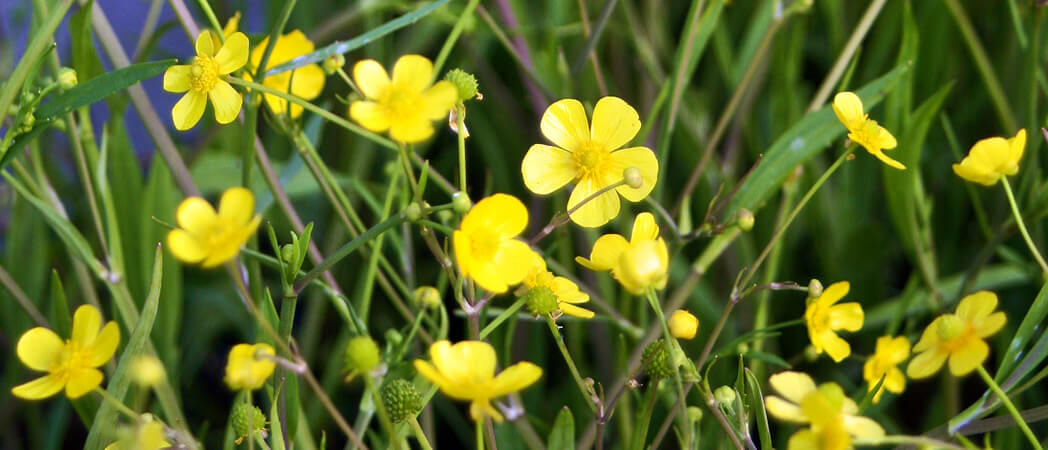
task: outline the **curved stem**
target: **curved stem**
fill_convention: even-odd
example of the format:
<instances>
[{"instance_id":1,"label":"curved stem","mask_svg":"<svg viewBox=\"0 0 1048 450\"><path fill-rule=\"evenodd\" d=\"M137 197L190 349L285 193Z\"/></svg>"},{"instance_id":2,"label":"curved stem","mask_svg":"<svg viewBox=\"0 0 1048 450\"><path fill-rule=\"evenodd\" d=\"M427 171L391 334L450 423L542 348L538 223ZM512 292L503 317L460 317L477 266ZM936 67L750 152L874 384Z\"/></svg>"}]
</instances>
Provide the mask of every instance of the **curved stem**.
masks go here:
<instances>
[{"instance_id":1,"label":"curved stem","mask_svg":"<svg viewBox=\"0 0 1048 450\"><path fill-rule=\"evenodd\" d=\"M1036 247L1026 228L1009 182L1005 175L1001 180L1017 225L1030 251L1036 260L1040 267L1043 275L1048 276L1048 265Z\"/></svg>"},{"instance_id":2,"label":"curved stem","mask_svg":"<svg viewBox=\"0 0 1048 450\"><path fill-rule=\"evenodd\" d=\"M1019 427L1035 449L1039 450L1043 450L1042 446L1008 396L993 379L981 364L975 367L977 371L989 387L1002 402Z\"/></svg>"},{"instance_id":3,"label":"curved stem","mask_svg":"<svg viewBox=\"0 0 1048 450\"><path fill-rule=\"evenodd\" d=\"M596 414L596 407L593 402L590 394L581 376L573 359L564 342L563 338L555 321L548 315L545 319L558 348L562 354L569 369L581 393L586 400L585 404Z\"/></svg>"}]
</instances>

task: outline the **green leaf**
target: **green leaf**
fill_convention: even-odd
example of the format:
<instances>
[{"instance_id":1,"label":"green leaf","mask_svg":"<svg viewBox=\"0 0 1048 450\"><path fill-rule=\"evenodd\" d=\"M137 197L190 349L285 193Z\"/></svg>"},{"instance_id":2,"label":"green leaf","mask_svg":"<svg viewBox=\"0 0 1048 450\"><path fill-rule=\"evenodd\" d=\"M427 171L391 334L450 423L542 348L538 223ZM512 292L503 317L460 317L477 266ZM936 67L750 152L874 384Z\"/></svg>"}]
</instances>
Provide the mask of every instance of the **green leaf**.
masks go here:
<instances>
[{"instance_id":1,"label":"green leaf","mask_svg":"<svg viewBox=\"0 0 1048 450\"><path fill-rule=\"evenodd\" d=\"M79 85L72 89L56 96L38 108L35 114L37 120L48 120L76 109L80 107L92 104L141 81L161 74L169 67L177 63L175 59L135 64L101 75Z\"/></svg>"},{"instance_id":2,"label":"green leaf","mask_svg":"<svg viewBox=\"0 0 1048 450\"><path fill-rule=\"evenodd\" d=\"M52 270L50 289L51 295L51 324L54 330L61 336L71 336L72 320L67 300L61 280L56 270Z\"/></svg>"},{"instance_id":3,"label":"green leaf","mask_svg":"<svg viewBox=\"0 0 1048 450\"><path fill-rule=\"evenodd\" d=\"M299 57L270 69L265 75L266 77L292 70L311 64L320 63L329 56L340 54L344 54L361 47L390 33L413 23L446 4L450 0L437 0L409 13L392 20L348 41L338 41L323 48Z\"/></svg>"},{"instance_id":4,"label":"green leaf","mask_svg":"<svg viewBox=\"0 0 1048 450\"><path fill-rule=\"evenodd\" d=\"M17 65L0 88L0 123L4 122L11 106L14 102L16 96L21 90L31 70L50 47L54 40L54 32L61 23L66 13L73 3L73 0L65 0L54 8L39 28L34 29L31 39Z\"/></svg>"},{"instance_id":5,"label":"green leaf","mask_svg":"<svg viewBox=\"0 0 1048 450\"><path fill-rule=\"evenodd\" d=\"M565 406L561 409L549 434L547 448L554 449L571 450L575 450L574 431L574 420L571 410Z\"/></svg>"},{"instance_id":6,"label":"green leaf","mask_svg":"<svg viewBox=\"0 0 1048 450\"><path fill-rule=\"evenodd\" d=\"M764 400L760 385L753 373L747 368L745 371L745 376L748 389L749 404L752 410L757 427L760 441L760 448L769 449L773 448L766 411L764 405Z\"/></svg>"}]
</instances>

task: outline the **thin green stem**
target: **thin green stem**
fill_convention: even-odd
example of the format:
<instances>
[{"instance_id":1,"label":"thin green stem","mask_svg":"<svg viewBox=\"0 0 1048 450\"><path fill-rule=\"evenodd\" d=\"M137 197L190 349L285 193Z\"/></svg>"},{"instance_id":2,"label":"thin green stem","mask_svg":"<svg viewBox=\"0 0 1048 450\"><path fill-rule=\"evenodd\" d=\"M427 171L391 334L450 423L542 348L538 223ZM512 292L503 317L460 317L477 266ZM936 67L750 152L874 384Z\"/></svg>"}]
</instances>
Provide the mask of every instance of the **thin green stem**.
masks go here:
<instances>
[{"instance_id":1,"label":"thin green stem","mask_svg":"<svg viewBox=\"0 0 1048 450\"><path fill-rule=\"evenodd\" d=\"M679 400L680 410L677 416L681 430L683 430L683 441L681 448L690 448L692 440L692 429L687 422L687 410L686 394L684 390L679 367L675 362L670 362L674 372L674 384ZM663 311L660 303L653 289L649 289L646 294L649 304L655 313L663 332L666 349L669 353L675 351L674 344L675 340L670 331ZM675 361L675 355L670 358Z\"/></svg>"},{"instance_id":2,"label":"thin green stem","mask_svg":"<svg viewBox=\"0 0 1048 450\"><path fill-rule=\"evenodd\" d=\"M820 108L827 100L831 92L840 80L858 48L886 3L886 0L874 0L868 7L846 43L844 48L839 54L831 70L823 81L808 107L808 112L812 112Z\"/></svg>"},{"instance_id":3,"label":"thin green stem","mask_svg":"<svg viewBox=\"0 0 1048 450\"><path fill-rule=\"evenodd\" d=\"M1002 176L1001 180L1017 225L1031 253L1039 265L1042 271L1042 275L1048 276L1048 265L1036 247L1026 228L1009 182L1006 176Z\"/></svg>"},{"instance_id":4,"label":"thin green stem","mask_svg":"<svg viewBox=\"0 0 1048 450\"><path fill-rule=\"evenodd\" d=\"M395 430L384 405L376 382L370 374L365 374L365 378L366 390L371 397L375 405L376 413L379 419L380 424L389 437L392 443L394 440Z\"/></svg>"},{"instance_id":5,"label":"thin green stem","mask_svg":"<svg viewBox=\"0 0 1048 450\"><path fill-rule=\"evenodd\" d=\"M456 117L458 148L459 170L459 189L462 195L466 195L467 189L466 154L465 145L465 140L466 136L464 120L466 110L463 104L459 103L456 107Z\"/></svg>"},{"instance_id":6,"label":"thin green stem","mask_svg":"<svg viewBox=\"0 0 1048 450\"><path fill-rule=\"evenodd\" d=\"M581 376L573 359L564 342L563 338L555 321L549 316L545 317L548 326L561 353L564 358L567 365L588 407L596 414L596 406L593 402L590 394Z\"/></svg>"},{"instance_id":7,"label":"thin green stem","mask_svg":"<svg viewBox=\"0 0 1048 450\"><path fill-rule=\"evenodd\" d=\"M369 229L343 246L335 253L320 263L298 281L295 285L295 291L300 293L304 286L308 285L311 281L329 268L349 255L362 245L378 235L404 222L408 219L402 211Z\"/></svg>"},{"instance_id":8,"label":"thin green stem","mask_svg":"<svg viewBox=\"0 0 1048 450\"><path fill-rule=\"evenodd\" d=\"M521 297L484 327L479 334L479 339L483 340L506 320L516 314L519 309L525 305L525 298Z\"/></svg>"},{"instance_id":9,"label":"thin green stem","mask_svg":"<svg viewBox=\"0 0 1048 450\"><path fill-rule=\"evenodd\" d=\"M225 43L225 38L222 34L223 28L211 6L210 5L208 0L198 0L198 3L208 20L211 26L216 30L216 34L221 42Z\"/></svg>"},{"instance_id":10,"label":"thin green stem","mask_svg":"<svg viewBox=\"0 0 1048 450\"><path fill-rule=\"evenodd\" d=\"M630 450L642 450L644 447L644 443L649 428L654 407L657 397L658 385L661 380L657 379L653 379L646 388L644 399L644 408L640 414L636 427L632 436ZM603 439L599 436L598 439Z\"/></svg>"},{"instance_id":11,"label":"thin green stem","mask_svg":"<svg viewBox=\"0 0 1048 450\"><path fill-rule=\"evenodd\" d=\"M429 441L420 425L415 416L408 417L408 422L414 432L417 441L422 449L423 450L432 450L432 447Z\"/></svg>"},{"instance_id":12,"label":"thin green stem","mask_svg":"<svg viewBox=\"0 0 1048 450\"><path fill-rule=\"evenodd\" d=\"M994 380L992 376L984 368L981 364L975 367L977 371L989 387L1002 402L1025 436L1036 450L1043 450L1042 446L1017 409L1007 395Z\"/></svg>"},{"instance_id":13,"label":"thin green stem","mask_svg":"<svg viewBox=\"0 0 1048 450\"><path fill-rule=\"evenodd\" d=\"M948 442L924 436L889 435L876 438L858 438L853 441L854 446L874 446L897 445L914 445L919 447L928 446L932 448L958 450L962 450L965 448Z\"/></svg>"},{"instance_id":14,"label":"thin green stem","mask_svg":"<svg viewBox=\"0 0 1048 450\"><path fill-rule=\"evenodd\" d=\"M259 434L255 433L255 429L254 422L255 414L253 414L253 408L250 390L243 390L242 395L243 401L246 407L245 409L248 422L247 433L248 431L248 446L249 450L253 450L256 441L255 437L260 437Z\"/></svg>"},{"instance_id":15,"label":"thin green stem","mask_svg":"<svg viewBox=\"0 0 1048 450\"><path fill-rule=\"evenodd\" d=\"M943 0L954 19L961 33L963 39L971 54L977 69L983 80L1002 125L1009 130L1017 129L1017 121L1009 106L1008 100L1000 81L994 71L986 50L979 39L972 23L958 0Z\"/></svg>"},{"instance_id":16,"label":"thin green stem","mask_svg":"<svg viewBox=\"0 0 1048 450\"><path fill-rule=\"evenodd\" d=\"M121 401L99 386L94 389L102 398L106 402L115 408L120 412L129 418L136 421L141 419L140 418L139 414L132 410Z\"/></svg>"},{"instance_id":17,"label":"thin green stem","mask_svg":"<svg viewBox=\"0 0 1048 450\"><path fill-rule=\"evenodd\" d=\"M451 31L445 41L433 65L433 75L434 79L439 78L441 70L457 40L461 34L469 18L479 4L479 0L470 0L470 1L460 15Z\"/></svg>"},{"instance_id":18,"label":"thin green stem","mask_svg":"<svg viewBox=\"0 0 1048 450\"><path fill-rule=\"evenodd\" d=\"M483 421L475 421L475 436L476 446L477 450L484 450Z\"/></svg>"}]
</instances>

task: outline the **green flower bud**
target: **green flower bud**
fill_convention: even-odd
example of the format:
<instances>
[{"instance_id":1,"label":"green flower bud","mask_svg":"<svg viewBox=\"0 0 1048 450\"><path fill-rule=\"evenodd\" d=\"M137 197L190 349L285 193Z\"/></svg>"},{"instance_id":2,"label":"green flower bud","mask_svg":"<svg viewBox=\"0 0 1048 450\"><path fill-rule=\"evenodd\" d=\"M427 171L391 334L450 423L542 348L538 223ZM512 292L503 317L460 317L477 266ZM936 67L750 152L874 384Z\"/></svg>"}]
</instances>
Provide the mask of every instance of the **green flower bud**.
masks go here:
<instances>
[{"instance_id":1,"label":"green flower bud","mask_svg":"<svg viewBox=\"0 0 1048 450\"><path fill-rule=\"evenodd\" d=\"M736 223L741 231L749 231L753 228L755 220L752 212L748 209L742 208L737 212L736 217Z\"/></svg>"},{"instance_id":2,"label":"green flower bud","mask_svg":"<svg viewBox=\"0 0 1048 450\"><path fill-rule=\"evenodd\" d=\"M417 304L429 308L439 308L442 304L442 299L438 290L432 286L420 286L414 291L414 295L413 297Z\"/></svg>"},{"instance_id":3,"label":"green flower bud","mask_svg":"<svg viewBox=\"0 0 1048 450\"><path fill-rule=\"evenodd\" d=\"M649 344L642 352L642 360L645 365L645 371L648 376L653 379L661 379L670 378L673 374L673 368L668 349L663 339L659 339Z\"/></svg>"},{"instance_id":4,"label":"green flower bud","mask_svg":"<svg viewBox=\"0 0 1048 450\"><path fill-rule=\"evenodd\" d=\"M444 79L455 86L459 94L459 101L465 101L478 97L478 83L475 77L471 74L457 68L447 72Z\"/></svg>"},{"instance_id":5,"label":"green flower bud","mask_svg":"<svg viewBox=\"0 0 1048 450\"><path fill-rule=\"evenodd\" d=\"M718 404L730 408L736 399L736 392L732 387L724 385L726 386L721 386L714 390L714 397Z\"/></svg>"},{"instance_id":6,"label":"green flower bud","mask_svg":"<svg viewBox=\"0 0 1048 450\"><path fill-rule=\"evenodd\" d=\"M345 57L341 54L334 54L324 59L322 66L325 74L330 75L334 73L345 65Z\"/></svg>"},{"instance_id":7,"label":"green flower bud","mask_svg":"<svg viewBox=\"0 0 1048 450\"><path fill-rule=\"evenodd\" d=\"M286 264L292 264L297 261L297 249L295 245L289 243L282 246L281 249L281 257L282 261Z\"/></svg>"},{"instance_id":8,"label":"green flower bud","mask_svg":"<svg viewBox=\"0 0 1048 450\"><path fill-rule=\"evenodd\" d=\"M545 286L535 286L527 291L524 296L525 304L530 314L537 316L548 316L559 310L557 298L551 289Z\"/></svg>"},{"instance_id":9,"label":"green flower bud","mask_svg":"<svg viewBox=\"0 0 1048 450\"><path fill-rule=\"evenodd\" d=\"M63 90L69 90L78 85L78 80L77 73L74 69L67 67L62 67L57 74L57 78L60 88Z\"/></svg>"},{"instance_id":10,"label":"green flower bud","mask_svg":"<svg viewBox=\"0 0 1048 450\"><path fill-rule=\"evenodd\" d=\"M457 192L452 195L452 203L454 211L458 213L463 215L467 213L471 208L472 204L471 200L467 194L463 192Z\"/></svg>"},{"instance_id":11,"label":"green flower bud","mask_svg":"<svg viewBox=\"0 0 1048 450\"><path fill-rule=\"evenodd\" d=\"M405 214L408 220L412 222L416 222L422 219L422 207L417 203L410 203L405 210Z\"/></svg>"},{"instance_id":12,"label":"green flower bud","mask_svg":"<svg viewBox=\"0 0 1048 450\"><path fill-rule=\"evenodd\" d=\"M384 337L387 344L392 347L396 347L400 345L403 341L403 336L397 329L391 328L384 333Z\"/></svg>"},{"instance_id":13,"label":"green flower bud","mask_svg":"<svg viewBox=\"0 0 1048 450\"><path fill-rule=\"evenodd\" d=\"M258 407L250 406L246 403L238 401L234 404L231 416L234 431L237 437L242 437L249 436L249 427L252 432L257 432L265 429L266 421L266 417Z\"/></svg>"},{"instance_id":14,"label":"green flower bud","mask_svg":"<svg viewBox=\"0 0 1048 450\"><path fill-rule=\"evenodd\" d=\"M822 295L824 287L818 279L811 279L808 286L808 298L811 299L816 298Z\"/></svg>"},{"instance_id":15,"label":"green flower bud","mask_svg":"<svg viewBox=\"0 0 1048 450\"><path fill-rule=\"evenodd\" d=\"M703 416L703 412L702 409L696 406L689 406L687 409L687 417L690 422L695 423L700 422Z\"/></svg>"},{"instance_id":16,"label":"green flower bud","mask_svg":"<svg viewBox=\"0 0 1048 450\"><path fill-rule=\"evenodd\" d=\"M381 390L381 396L383 404L391 420L395 423L399 423L407 419L416 415L421 409L421 395L412 383L403 379L396 379L383 386Z\"/></svg>"},{"instance_id":17,"label":"green flower bud","mask_svg":"<svg viewBox=\"0 0 1048 450\"><path fill-rule=\"evenodd\" d=\"M634 189L639 189L643 184L643 178L641 173L639 169L631 166L624 169L623 172L623 177L627 186Z\"/></svg>"},{"instance_id":18,"label":"green flower bud","mask_svg":"<svg viewBox=\"0 0 1048 450\"><path fill-rule=\"evenodd\" d=\"M354 336L348 343L345 352L344 358L346 367L351 373L360 372L369 372L378 367L381 362L380 351L377 343L368 336Z\"/></svg>"}]
</instances>

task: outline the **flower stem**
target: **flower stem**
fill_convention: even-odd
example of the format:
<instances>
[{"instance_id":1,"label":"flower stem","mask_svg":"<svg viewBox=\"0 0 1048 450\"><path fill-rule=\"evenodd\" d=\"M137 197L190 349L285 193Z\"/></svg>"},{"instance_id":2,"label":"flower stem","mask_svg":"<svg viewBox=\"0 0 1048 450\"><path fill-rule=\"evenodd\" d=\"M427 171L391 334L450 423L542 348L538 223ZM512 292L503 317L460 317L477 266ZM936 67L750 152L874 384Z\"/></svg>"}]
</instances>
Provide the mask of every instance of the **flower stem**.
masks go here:
<instances>
[{"instance_id":1,"label":"flower stem","mask_svg":"<svg viewBox=\"0 0 1048 450\"><path fill-rule=\"evenodd\" d=\"M976 370L990 388L1002 402L1019 427L1035 449L1039 450L1043 450L1042 446L1008 396L993 379L981 364L976 366Z\"/></svg>"},{"instance_id":2,"label":"flower stem","mask_svg":"<svg viewBox=\"0 0 1048 450\"><path fill-rule=\"evenodd\" d=\"M459 190L464 194L466 193L467 185L465 146L466 131L465 130L464 117L466 113L464 105L460 102L455 108L456 114L457 135L458 145L459 177L460 181Z\"/></svg>"},{"instance_id":3,"label":"flower stem","mask_svg":"<svg viewBox=\"0 0 1048 450\"><path fill-rule=\"evenodd\" d=\"M516 314L519 309L524 306L525 300L522 296L508 308L505 310L489 323L485 327L479 334L479 339L483 340L506 320Z\"/></svg>"},{"instance_id":4,"label":"flower stem","mask_svg":"<svg viewBox=\"0 0 1048 450\"><path fill-rule=\"evenodd\" d=\"M654 406L657 396L658 387L660 380L654 379L649 384L645 393L644 404L644 409L639 417L634 433L631 438L631 444L629 448L632 450L640 450L644 448L644 443L649 428L651 417L653 413Z\"/></svg>"},{"instance_id":5,"label":"flower stem","mask_svg":"<svg viewBox=\"0 0 1048 450\"><path fill-rule=\"evenodd\" d=\"M422 450L432 450L432 447L418 421L414 415L408 418L409 424L413 430L416 438Z\"/></svg>"},{"instance_id":6,"label":"flower stem","mask_svg":"<svg viewBox=\"0 0 1048 450\"><path fill-rule=\"evenodd\" d=\"M1048 276L1048 265L1038 250L1029 234L1022 218L1010 184L1006 177L1000 177L1017 225L1029 249L1039 265L1044 276Z\"/></svg>"},{"instance_id":7,"label":"flower stem","mask_svg":"<svg viewBox=\"0 0 1048 450\"><path fill-rule=\"evenodd\" d=\"M681 448L690 448L690 444L692 439L692 428L687 422L687 416L686 411L687 407L686 394L684 390L679 367L676 361L676 355L671 355L671 363L674 373L674 383L679 400L680 410L677 418L680 423L680 427L683 432L683 441ZM669 330L667 322L659 301L653 289L648 289L646 296L651 307L654 311L662 329L665 341L666 350L672 352L675 350L674 345L674 338Z\"/></svg>"},{"instance_id":8,"label":"flower stem","mask_svg":"<svg viewBox=\"0 0 1048 450\"><path fill-rule=\"evenodd\" d=\"M132 410L121 401L105 390L100 387L95 387L95 391L101 396L104 401L109 403L124 415L131 419L136 421L140 419L139 415Z\"/></svg>"},{"instance_id":9,"label":"flower stem","mask_svg":"<svg viewBox=\"0 0 1048 450\"><path fill-rule=\"evenodd\" d=\"M433 75L434 79L440 78L440 72L452 48L463 31L468 19L469 19L479 3L479 0L470 0L467 6L463 9L454 26L443 44L433 65Z\"/></svg>"},{"instance_id":10,"label":"flower stem","mask_svg":"<svg viewBox=\"0 0 1048 450\"><path fill-rule=\"evenodd\" d=\"M589 390L586 388L586 384L583 380L572 357L565 344L563 338L555 321L549 316L545 317L548 326L561 353L582 395L586 400L585 402L594 413L596 413L596 407L592 400Z\"/></svg>"},{"instance_id":11,"label":"flower stem","mask_svg":"<svg viewBox=\"0 0 1048 450\"><path fill-rule=\"evenodd\" d=\"M962 450L965 448L951 443L924 436L891 435L874 438L862 438L853 440L853 444L857 446L880 446L898 444L921 446L928 446L931 448L936 448L956 450Z\"/></svg>"},{"instance_id":12,"label":"flower stem","mask_svg":"<svg viewBox=\"0 0 1048 450\"><path fill-rule=\"evenodd\" d=\"M480 421L475 421L475 436L476 446L477 450L484 450L484 446L483 427L484 421L482 420Z\"/></svg>"}]
</instances>

